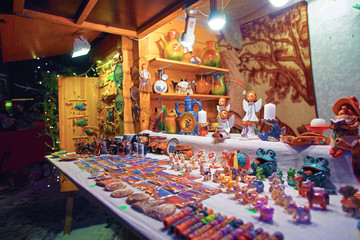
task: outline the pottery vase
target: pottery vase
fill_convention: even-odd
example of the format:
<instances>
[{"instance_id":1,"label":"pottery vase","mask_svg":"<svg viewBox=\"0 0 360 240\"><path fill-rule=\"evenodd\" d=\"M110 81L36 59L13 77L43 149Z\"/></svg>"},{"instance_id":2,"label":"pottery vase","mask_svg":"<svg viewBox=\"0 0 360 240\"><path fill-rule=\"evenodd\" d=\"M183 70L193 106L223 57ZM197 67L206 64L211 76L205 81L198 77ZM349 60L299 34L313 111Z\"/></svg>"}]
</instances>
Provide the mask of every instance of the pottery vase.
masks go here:
<instances>
[{"instance_id":1,"label":"pottery vase","mask_svg":"<svg viewBox=\"0 0 360 240\"><path fill-rule=\"evenodd\" d=\"M220 54L217 41L208 41L206 42L207 46L204 53L202 57L202 61L204 65L209 66L215 67L219 67L220 63Z\"/></svg>"},{"instance_id":2,"label":"pottery vase","mask_svg":"<svg viewBox=\"0 0 360 240\"><path fill-rule=\"evenodd\" d=\"M199 94L209 94L211 90L211 82L207 80L206 79L206 75L202 74L200 75L196 75L197 80L196 81L196 93Z\"/></svg>"},{"instance_id":3,"label":"pottery vase","mask_svg":"<svg viewBox=\"0 0 360 240\"><path fill-rule=\"evenodd\" d=\"M229 76L223 73L217 73L213 75L213 79L212 83L211 92L213 95L224 95L226 94L226 90L228 86L230 84L230 80L229 78L227 85L225 82L225 78L226 78Z\"/></svg>"},{"instance_id":4,"label":"pottery vase","mask_svg":"<svg viewBox=\"0 0 360 240\"><path fill-rule=\"evenodd\" d=\"M164 45L163 47L164 49L164 55L166 59L181 61L182 61L184 53L184 50L180 42L180 38L179 34L175 29L171 29L166 35L166 37L162 36L161 35L161 39Z\"/></svg>"}]
</instances>

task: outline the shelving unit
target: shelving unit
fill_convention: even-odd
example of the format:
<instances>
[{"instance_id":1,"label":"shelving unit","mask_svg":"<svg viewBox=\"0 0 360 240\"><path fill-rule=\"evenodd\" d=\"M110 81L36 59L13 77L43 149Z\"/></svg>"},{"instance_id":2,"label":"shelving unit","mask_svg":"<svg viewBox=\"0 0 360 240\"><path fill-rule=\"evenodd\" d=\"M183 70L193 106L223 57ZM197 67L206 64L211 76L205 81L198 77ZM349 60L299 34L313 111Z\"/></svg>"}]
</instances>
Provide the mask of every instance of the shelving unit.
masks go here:
<instances>
[{"instance_id":1,"label":"shelving unit","mask_svg":"<svg viewBox=\"0 0 360 240\"><path fill-rule=\"evenodd\" d=\"M186 99L184 98L188 95L186 94L167 93L160 93L162 94L156 93L152 93L151 95L151 99L160 99L158 98L165 99ZM222 95L215 95L197 94L189 94L189 95L191 99L204 100L202 101L209 100L217 100L222 97L226 99L230 99L230 96Z\"/></svg>"},{"instance_id":2,"label":"shelving unit","mask_svg":"<svg viewBox=\"0 0 360 240\"><path fill-rule=\"evenodd\" d=\"M175 70L192 73L197 74L210 74L216 72L222 72L227 73L230 71L227 69L219 68L208 66L203 65L199 65L183 62L172 60L165 59L161 58L154 58L149 61L149 66L156 68L166 69L167 70Z\"/></svg>"}]
</instances>

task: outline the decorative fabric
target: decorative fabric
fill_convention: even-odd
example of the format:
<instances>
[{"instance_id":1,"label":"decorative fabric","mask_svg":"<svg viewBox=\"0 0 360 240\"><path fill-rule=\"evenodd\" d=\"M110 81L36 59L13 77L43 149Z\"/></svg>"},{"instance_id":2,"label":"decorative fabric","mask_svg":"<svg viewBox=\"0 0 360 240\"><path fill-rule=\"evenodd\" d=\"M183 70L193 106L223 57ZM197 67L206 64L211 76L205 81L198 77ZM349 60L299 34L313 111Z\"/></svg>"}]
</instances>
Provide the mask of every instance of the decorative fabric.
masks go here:
<instances>
[{"instance_id":1,"label":"decorative fabric","mask_svg":"<svg viewBox=\"0 0 360 240\"><path fill-rule=\"evenodd\" d=\"M286 126L287 134L292 135L298 135L306 131L305 125L310 125L311 120L317 117L315 96L310 53L310 45L307 12L307 3L304 1L290 7L247 23L242 26L243 44L242 49L236 51L240 63L237 67L245 78L247 90L251 90L256 92L258 98L263 98L264 104L273 102L272 103L276 104L276 117L279 121L280 126ZM259 119L263 119L263 108L258 115ZM257 127L261 126L259 122Z\"/></svg>"}]
</instances>

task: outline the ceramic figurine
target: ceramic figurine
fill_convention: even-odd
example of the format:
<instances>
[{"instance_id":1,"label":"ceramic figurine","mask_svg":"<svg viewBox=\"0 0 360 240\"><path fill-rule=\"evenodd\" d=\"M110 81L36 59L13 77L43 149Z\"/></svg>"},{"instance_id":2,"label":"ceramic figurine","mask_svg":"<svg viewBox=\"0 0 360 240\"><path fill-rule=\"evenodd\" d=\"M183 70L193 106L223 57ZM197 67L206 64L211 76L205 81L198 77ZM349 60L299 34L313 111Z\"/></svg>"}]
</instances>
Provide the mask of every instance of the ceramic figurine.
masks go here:
<instances>
[{"instance_id":1,"label":"ceramic figurine","mask_svg":"<svg viewBox=\"0 0 360 240\"><path fill-rule=\"evenodd\" d=\"M254 162L250 164L253 171L248 175L256 175L257 171L255 170L259 167L263 168L263 173L265 177L269 177L273 172L276 172L277 168L276 154L274 150L270 149L265 152L264 148L259 148L256 153L257 155Z\"/></svg>"},{"instance_id":2,"label":"ceramic figurine","mask_svg":"<svg viewBox=\"0 0 360 240\"><path fill-rule=\"evenodd\" d=\"M360 114L359 103L357 98L353 96L348 98L344 97L337 100L334 104L332 109L335 115L335 119L330 119L330 128L333 129L333 135L331 136L333 140L332 148L330 150L330 154L335 158L339 157L343 154L343 150L346 150L342 146L342 141L352 145L359 139L358 128L360 119Z\"/></svg>"},{"instance_id":3,"label":"ceramic figurine","mask_svg":"<svg viewBox=\"0 0 360 240\"><path fill-rule=\"evenodd\" d=\"M270 126L268 131L260 133L259 138L264 141L280 141L280 135L284 135L285 133L285 128L281 129L279 125L275 122L277 122L277 120L263 120L263 121L266 125Z\"/></svg>"},{"instance_id":4,"label":"ceramic figurine","mask_svg":"<svg viewBox=\"0 0 360 240\"><path fill-rule=\"evenodd\" d=\"M312 157L314 156L306 155L303 160L305 165L296 173L302 175L304 180L310 180L310 181L315 183L317 187L324 187L325 183L330 176L330 169L328 168L329 162L326 158L322 156L318 156L317 158Z\"/></svg>"},{"instance_id":5,"label":"ceramic figurine","mask_svg":"<svg viewBox=\"0 0 360 240\"><path fill-rule=\"evenodd\" d=\"M279 177L279 179L280 179L282 184L284 184L285 181L282 179L283 175L283 173L279 168L276 172Z\"/></svg>"},{"instance_id":6,"label":"ceramic figurine","mask_svg":"<svg viewBox=\"0 0 360 240\"><path fill-rule=\"evenodd\" d=\"M355 218L360 219L360 194L357 193L358 189L350 185L347 185L342 187L337 191L343 196L341 200L342 206L342 210L349 214L351 216Z\"/></svg>"},{"instance_id":7,"label":"ceramic figurine","mask_svg":"<svg viewBox=\"0 0 360 240\"><path fill-rule=\"evenodd\" d=\"M213 175L213 180L212 181L216 183L219 183L220 182L220 178L221 174L220 170L215 170L214 174Z\"/></svg>"},{"instance_id":8,"label":"ceramic figurine","mask_svg":"<svg viewBox=\"0 0 360 240\"><path fill-rule=\"evenodd\" d=\"M268 205L263 205L260 209L260 214L259 219L265 221L272 221L273 216L274 212L274 208L273 208Z\"/></svg>"},{"instance_id":9,"label":"ceramic figurine","mask_svg":"<svg viewBox=\"0 0 360 240\"><path fill-rule=\"evenodd\" d=\"M290 168L287 172L287 181L288 185L293 187L294 186L296 185L296 181L294 180L295 176L295 170L294 168Z\"/></svg>"},{"instance_id":10,"label":"ceramic figurine","mask_svg":"<svg viewBox=\"0 0 360 240\"><path fill-rule=\"evenodd\" d=\"M306 181L306 182L303 183L303 187L306 193L306 197L308 200L309 204L309 208L311 209L315 203L320 205L324 211L325 210L326 210L329 203L329 196L325 189L320 189L317 191L315 191L314 187L314 183Z\"/></svg>"},{"instance_id":11,"label":"ceramic figurine","mask_svg":"<svg viewBox=\"0 0 360 240\"><path fill-rule=\"evenodd\" d=\"M263 181L258 180L254 180L248 183L250 184L250 185L256 188L256 190L258 193L262 193L264 190L264 185Z\"/></svg>"},{"instance_id":12,"label":"ceramic figurine","mask_svg":"<svg viewBox=\"0 0 360 240\"><path fill-rule=\"evenodd\" d=\"M229 113L230 109L230 105L226 106L226 99L224 98L220 98L218 102L220 104L217 106L218 116L218 121L220 125L216 130L214 134L212 134L212 138L213 137L215 142L222 142L226 139L230 139L230 129L233 127L234 123L235 117L233 114L231 117Z\"/></svg>"},{"instance_id":13,"label":"ceramic figurine","mask_svg":"<svg viewBox=\"0 0 360 240\"><path fill-rule=\"evenodd\" d=\"M147 65L148 64L144 63L142 65L142 71L140 73L140 77L139 90L142 92L152 92L152 86L150 81L151 75L147 69Z\"/></svg>"},{"instance_id":14,"label":"ceramic figurine","mask_svg":"<svg viewBox=\"0 0 360 240\"><path fill-rule=\"evenodd\" d=\"M258 136L255 134L254 127L253 123L258 121L256 114L261 109L262 105L262 99L257 99L257 94L253 91L249 91L246 95L246 101L244 98L243 103L243 108L246 113L243 119L242 118L243 128L241 135L243 138L250 139L258 139Z\"/></svg>"},{"instance_id":15,"label":"ceramic figurine","mask_svg":"<svg viewBox=\"0 0 360 240\"><path fill-rule=\"evenodd\" d=\"M302 205L298 206L294 202L290 204L287 209L288 213L293 215L293 218L299 223L305 223L309 224L311 221L310 209L306 206Z\"/></svg>"},{"instance_id":16,"label":"ceramic figurine","mask_svg":"<svg viewBox=\"0 0 360 240\"><path fill-rule=\"evenodd\" d=\"M257 180L261 180L264 181L265 179L265 175L263 173L263 169L262 167L258 167L256 170L256 178Z\"/></svg>"},{"instance_id":17,"label":"ceramic figurine","mask_svg":"<svg viewBox=\"0 0 360 240\"><path fill-rule=\"evenodd\" d=\"M204 171L204 181L208 181L211 180L211 172L210 168L206 169Z\"/></svg>"}]
</instances>

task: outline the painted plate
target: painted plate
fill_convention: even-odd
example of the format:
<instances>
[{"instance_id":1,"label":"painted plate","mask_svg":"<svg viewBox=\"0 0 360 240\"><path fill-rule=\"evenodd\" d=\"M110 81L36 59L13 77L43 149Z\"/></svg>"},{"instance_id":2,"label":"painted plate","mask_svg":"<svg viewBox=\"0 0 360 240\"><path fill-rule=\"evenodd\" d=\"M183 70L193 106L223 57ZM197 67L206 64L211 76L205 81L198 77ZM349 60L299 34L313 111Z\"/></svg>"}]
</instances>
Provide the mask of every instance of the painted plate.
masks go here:
<instances>
[{"instance_id":1,"label":"painted plate","mask_svg":"<svg viewBox=\"0 0 360 240\"><path fill-rule=\"evenodd\" d=\"M159 80L155 82L154 87L154 91L157 93L165 93L167 90L167 86L166 82L163 81L163 80Z\"/></svg>"},{"instance_id":2,"label":"painted plate","mask_svg":"<svg viewBox=\"0 0 360 240\"><path fill-rule=\"evenodd\" d=\"M123 112L124 108L124 99L121 93L118 93L115 98L115 107L119 115L120 114Z\"/></svg>"},{"instance_id":3,"label":"painted plate","mask_svg":"<svg viewBox=\"0 0 360 240\"><path fill-rule=\"evenodd\" d=\"M180 129L185 133L189 133L193 132L196 127L197 122L195 116L190 112L185 112L179 117L179 121Z\"/></svg>"},{"instance_id":4,"label":"painted plate","mask_svg":"<svg viewBox=\"0 0 360 240\"><path fill-rule=\"evenodd\" d=\"M167 145L167 154L171 153L175 153L175 148L178 143L179 145L179 140L175 138L171 138L173 139L170 139Z\"/></svg>"},{"instance_id":5,"label":"painted plate","mask_svg":"<svg viewBox=\"0 0 360 240\"><path fill-rule=\"evenodd\" d=\"M123 69L121 64L117 64L114 71L114 80L116 87L117 87L121 86L123 79Z\"/></svg>"}]
</instances>

